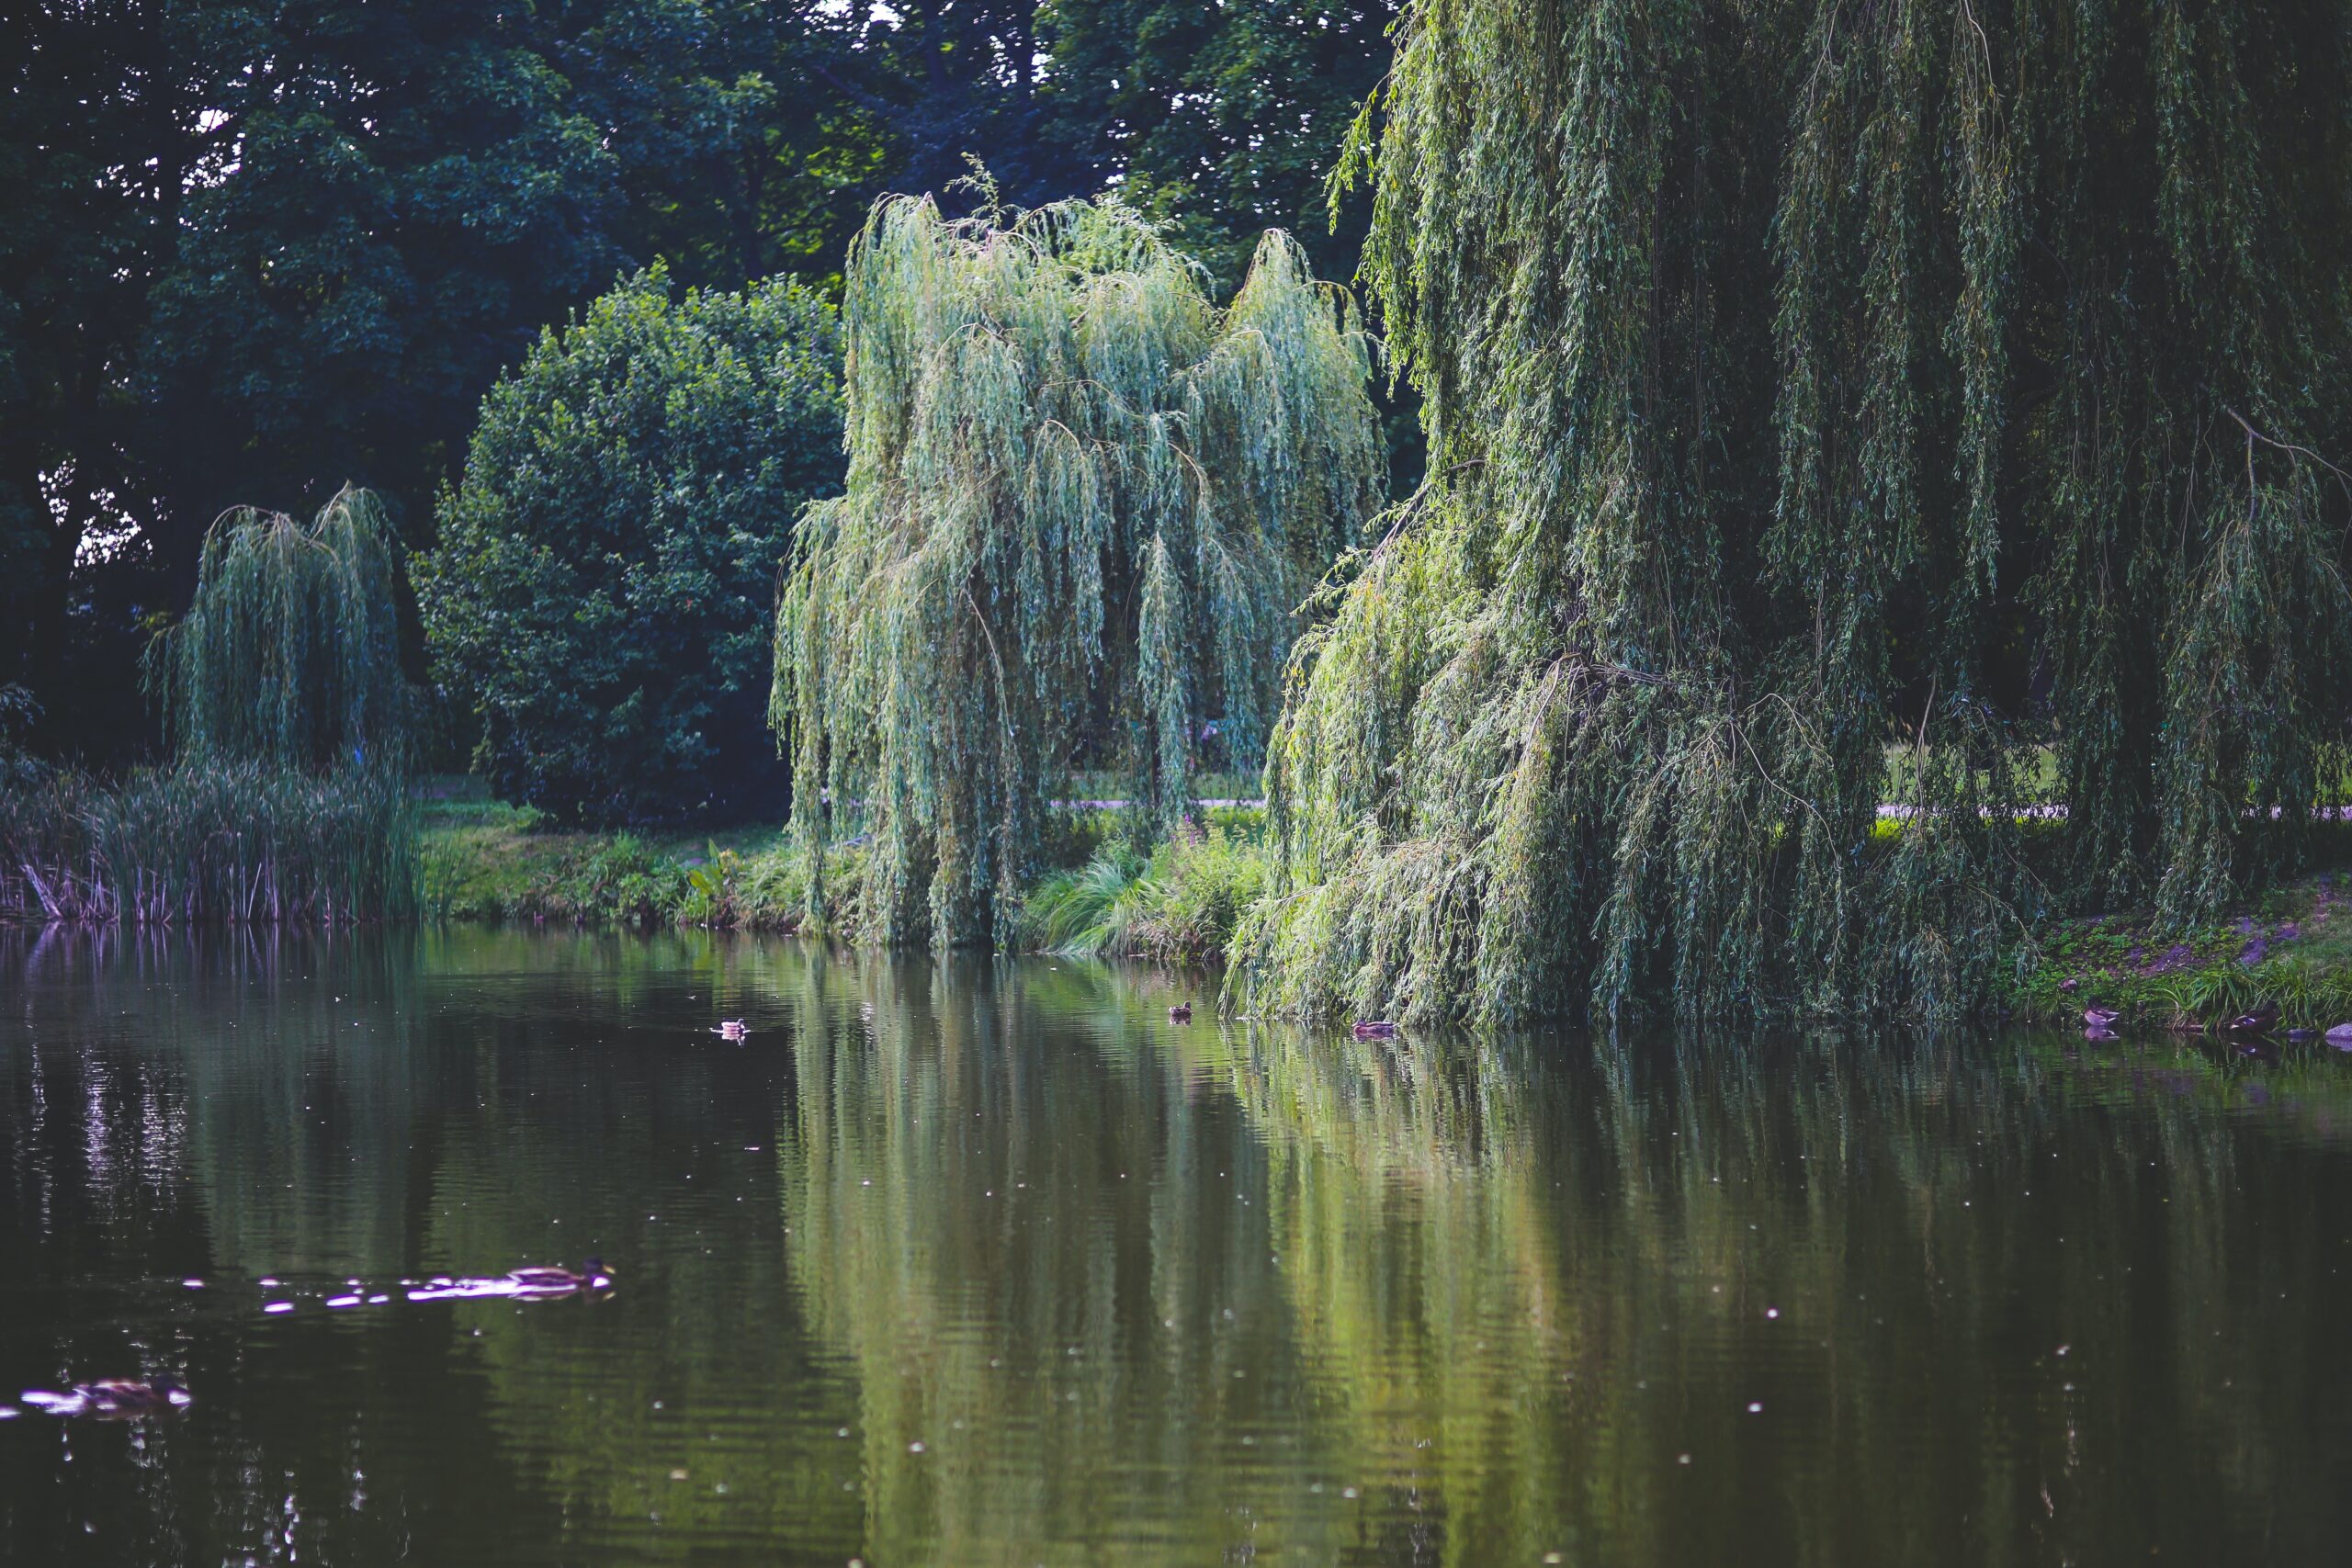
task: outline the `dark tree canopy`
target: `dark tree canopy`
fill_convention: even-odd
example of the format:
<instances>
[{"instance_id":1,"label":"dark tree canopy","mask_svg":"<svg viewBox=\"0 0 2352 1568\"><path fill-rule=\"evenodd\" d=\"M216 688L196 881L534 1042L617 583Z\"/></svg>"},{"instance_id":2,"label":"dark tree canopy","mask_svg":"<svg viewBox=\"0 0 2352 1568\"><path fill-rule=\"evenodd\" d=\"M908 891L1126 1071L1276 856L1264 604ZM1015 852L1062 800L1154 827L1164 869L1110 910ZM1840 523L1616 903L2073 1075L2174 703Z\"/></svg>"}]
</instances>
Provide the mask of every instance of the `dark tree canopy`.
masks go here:
<instances>
[{"instance_id":1,"label":"dark tree canopy","mask_svg":"<svg viewBox=\"0 0 2352 1568\"><path fill-rule=\"evenodd\" d=\"M537 805L568 819L623 823L782 807L786 773L763 724L769 673L768 615L797 513L807 501L838 491L842 468L838 356L831 308L798 286L777 280L740 293L695 290L673 301L666 275L655 268L601 297L568 327L551 332L485 401L460 482L441 499L438 547L417 564L418 592L446 694L480 727L477 762L502 797Z\"/></svg>"},{"instance_id":2,"label":"dark tree canopy","mask_svg":"<svg viewBox=\"0 0 2352 1568\"><path fill-rule=\"evenodd\" d=\"M1263 230L1278 227L1296 235L1321 276L1351 279L1370 208L1361 197L1343 200L1335 227L1324 179L1362 103L1375 90L1390 62L1387 32L1397 12L1393 0L1302 0L1282 5L1204 5L1195 0L1055 0L1040 11L1052 52L1049 89L1057 128L1108 171L1124 173L1128 200L1169 220L1175 243L1208 264L1224 288L1238 282Z\"/></svg>"},{"instance_id":3,"label":"dark tree canopy","mask_svg":"<svg viewBox=\"0 0 2352 1568\"><path fill-rule=\"evenodd\" d=\"M1366 267L1398 361L1425 399L1432 480L1306 648L1267 773L1283 833L1281 889L1241 939L1254 1003L1515 1018L1670 997L1686 1010L1952 1009L1985 1000L1999 940L2048 909L2154 895L2177 911L2211 911L2251 874L2293 864L2346 763L2346 475L2352 442L2347 12L2333 0L2247 6L2222 0L1419 0L1408 10L1371 166L1378 197Z\"/></svg>"},{"instance_id":4,"label":"dark tree canopy","mask_svg":"<svg viewBox=\"0 0 2352 1568\"><path fill-rule=\"evenodd\" d=\"M38 741L51 750L137 750L142 734L133 671L147 618L185 606L206 525L232 503L309 514L347 481L369 485L412 544L430 544L430 500L460 462L483 392L552 323L627 272L660 259L681 284L729 289L782 272L834 291L846 249L878 191L939 192L978 155L1012 199L1033 205L1092 190L1136 163L1138 183L1209 209L1183 241L1214 255L1229 288L1262 226L1298 227L1327 276L1351 274L1359 221L1328 243L1305 214L1338 123L1337 104L1375 80L1387 48L1376 28L1321 7L1285 26L1279 7L1114 7L1032 1L594 0L501 7L454 0L31 0L12 11L0 64L0 683L28 686L47 712Z\"/></svg>"}]
</instances>

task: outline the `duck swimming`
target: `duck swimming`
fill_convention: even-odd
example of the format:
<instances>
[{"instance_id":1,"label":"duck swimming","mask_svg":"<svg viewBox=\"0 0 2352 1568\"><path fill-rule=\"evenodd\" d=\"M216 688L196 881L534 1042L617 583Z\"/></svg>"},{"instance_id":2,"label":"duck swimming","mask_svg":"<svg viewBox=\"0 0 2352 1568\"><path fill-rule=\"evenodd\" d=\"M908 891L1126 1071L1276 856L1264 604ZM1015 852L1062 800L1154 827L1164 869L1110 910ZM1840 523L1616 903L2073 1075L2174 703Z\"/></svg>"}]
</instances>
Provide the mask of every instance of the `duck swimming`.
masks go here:
<instances>
[{"instance_id":1,"label":"duck swimming","mask_svg":"<svg viewBox=\"0 0 2352 1568\"><path fill-rule=\"evenodd\" d=\"M710 1032L714 1034L729 1041L740 1042L747 1038L749 1031L745 1020L723 1021Z\"/></svg>"},{"instance_id":2,"label":"duck swimming","mask_svg":"<svg viewBox=\"0 0 2352 1568\"><path fill-rule=\"evenodd\" d=\"M1184 1003L1171 1006L1168 1009L1168 1015L1170 1022L1186 1023L1191 1021L1193 1015L1192 1004Z\"/></svg>"},{"instance_id":3,"label":"duck swimming","mask_svg":"<svg viewBox=\"0 0 2352 1568\"><path fill-rule=\"evenodd\" d=\"M2104 1030L2110 1029L2122 1017L2120 1010L2108 1007L2093 1007L2085 1010L2082 1016L2084 1023L2089 1028Z\"/></svg>"}]
</instances>

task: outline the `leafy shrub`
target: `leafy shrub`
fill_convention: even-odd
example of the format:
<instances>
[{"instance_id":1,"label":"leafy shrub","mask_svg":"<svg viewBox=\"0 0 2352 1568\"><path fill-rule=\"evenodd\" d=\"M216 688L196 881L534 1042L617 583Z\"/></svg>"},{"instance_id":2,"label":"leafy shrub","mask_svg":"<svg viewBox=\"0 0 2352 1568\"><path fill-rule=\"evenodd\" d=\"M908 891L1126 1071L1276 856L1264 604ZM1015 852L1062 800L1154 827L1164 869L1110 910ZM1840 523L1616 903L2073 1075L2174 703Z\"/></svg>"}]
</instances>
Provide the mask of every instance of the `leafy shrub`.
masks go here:
<instances>
[{"instance_id":1,"label":"leafy shrub","mask_svg":"<svg viewBox=\"0 0 2352 1568\"><path fill-rule=\"evenodd\" d=\"M761 283L740 294L691 291L676 301L659 266L619 284L566 328L546 333L520 369L489 393L460 483L440 501L438 546L415 569L421 607L444 689L481 727L477 761L502 798L537 806L566 820L617 825L778 807L786 778L764 724L775 580L803 502L838 491L842 469L838 355L831 309L794 284Z\"/></svg>"}]
</instances>

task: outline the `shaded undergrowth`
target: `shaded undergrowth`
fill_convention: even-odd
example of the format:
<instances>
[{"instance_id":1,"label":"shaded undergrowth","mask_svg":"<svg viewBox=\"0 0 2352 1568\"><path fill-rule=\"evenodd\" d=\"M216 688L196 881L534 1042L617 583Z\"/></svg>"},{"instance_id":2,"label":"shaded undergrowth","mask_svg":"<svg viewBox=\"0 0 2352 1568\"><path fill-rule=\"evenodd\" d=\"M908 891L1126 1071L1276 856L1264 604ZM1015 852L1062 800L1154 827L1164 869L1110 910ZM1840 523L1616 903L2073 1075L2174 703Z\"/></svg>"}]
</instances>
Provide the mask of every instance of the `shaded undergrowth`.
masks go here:
<instances>
[{"instance_id":1,"label":"shaded undergrowth","mask_svg":"<svg viewBox=\"0 0 2352 1568\"><path fill-rule=\"evenodd\" d=\"M2013 1002L2018 1013L2037 1019L2068 1020L2093 1007L2118 1010L2122 1024L2213 1032L2234 1019L2276 1009L2278 1029L2323 1030L2352 1020L2352 871L2335 870L2266 890L2230 918L2196 925L2171 924L2145 913L2061 921L2042 934L2025 968Z\"/></svg>"}]
</instances>

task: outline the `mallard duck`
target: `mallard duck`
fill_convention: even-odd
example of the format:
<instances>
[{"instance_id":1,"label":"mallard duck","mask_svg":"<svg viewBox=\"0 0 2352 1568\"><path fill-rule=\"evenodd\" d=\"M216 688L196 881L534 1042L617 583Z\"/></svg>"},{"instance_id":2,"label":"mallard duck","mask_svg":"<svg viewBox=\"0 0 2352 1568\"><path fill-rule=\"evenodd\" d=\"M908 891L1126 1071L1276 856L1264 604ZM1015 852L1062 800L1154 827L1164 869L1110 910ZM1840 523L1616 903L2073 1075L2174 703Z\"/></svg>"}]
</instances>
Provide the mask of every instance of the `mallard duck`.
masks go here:
<instances>
[{"instance_id":1,"label":"mallard duck","mask_svg":"<svg viewBox=\"0 0 2352 1568\"><path fill-rule=\"evenodd\" d=\"M2279 1015L2279 1010L2276 1003L2265 1003L2250 1011L2233 1018L2227 1026L2231 1032L2266 1032L2277 1024Z\"/></svg>"},{"instance_id":2,"label":"mallard duck","mask_svg":"<svg viewBox=\"0 0 2352 1568\"><path fill-rule=\"evenodd\" d=\"M613 1281L610 1272L601 1258L592 1257L583 1260L582 1270L577 1272L556 1266L529 1266L511 1271L506 1278L520 1293L560 1295L585 1292L599 1292L612 1289Z\"/></svg>"},{"instance_id":3,"label":"mallard duck","mask_svg":"<svg viewBox=\"0 0 2352 1568\"><path fill-rule=\"evenodd\" d=\"M714 1034L731 1041L741 1041L748 1037L748 1025L744 1020L725 1021L710 1031Z\"/></svg>"},{"instance_id":4,"label":"mallard duck","mask_svg":"<svg viewBox=\"0 0 2352 1568\"><path fill-rule=\"evenodd\" d=\"M1193 1018L1193 1010L1189 1002L1171 1006L1167 1010L1170 1021L1177 1023L1188 1023Z\"/></svg>"},{"instance_id":5,"label":"mallard duck","mask_svg":"<svg viewBox=\"0 0 2352 1568\"><path fill-rule=\"evenodd\" d=\"M1371 1021L1358 1020L1353 1024L1353 1036L1358 1039L1383 1038L1392 1037L1396 1033L1397 1026L1394 1021L1374 1020Z\"/></svg>"},{"instance_id":6,"label":"mallard duck","mask_svg":"<svg viewBox=\"0 0 2352 1568\"><path fill-rule=\"evenodd\" d=\"M2082 1015L2083 1021L2089 1028L2104 1030L2112 1028L2122 1015L2119 1009L2095 1006L2085 1010Z\"/></svg>"}]
</instances>

